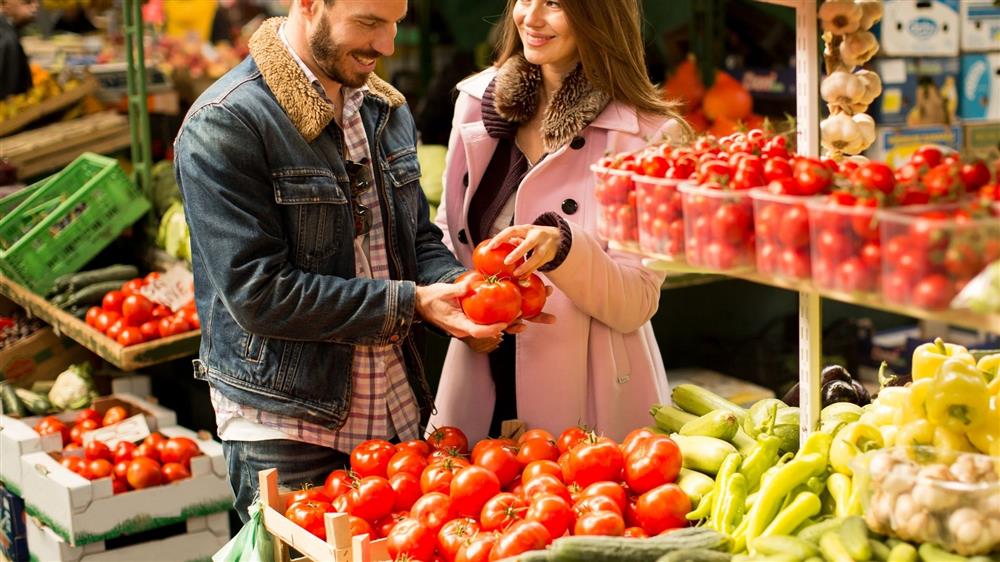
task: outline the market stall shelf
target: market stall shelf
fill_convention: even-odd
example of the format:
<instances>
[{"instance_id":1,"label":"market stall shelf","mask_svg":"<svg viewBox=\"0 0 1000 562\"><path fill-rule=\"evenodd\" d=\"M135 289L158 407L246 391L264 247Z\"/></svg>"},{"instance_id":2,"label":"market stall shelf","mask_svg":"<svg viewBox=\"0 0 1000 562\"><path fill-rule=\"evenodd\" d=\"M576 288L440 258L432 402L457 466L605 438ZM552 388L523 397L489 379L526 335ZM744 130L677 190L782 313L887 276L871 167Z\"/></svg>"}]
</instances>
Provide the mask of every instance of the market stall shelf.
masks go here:
<instances>
[{"instance_id":1,"label":"market stall shelf","mask_svg":"<svg viewBox=\"0 0 1000 562\"><path fill-rule=\"evenodd\" d=\"M8 119L0 120L0 136L6 136L21 129L36 120L46 115L67 107L77 102L86 96L95 93L100 86L95 78L87 76L80 85L36 104Z\"/></svg>"},{"instance_id":2,"label":"market stall shelf","mask_svg":"<svg viewBox=\"0 0 1000 562\"><path fill-rule=\"evenodd\" d=\"M27 310L29 314L36 316L53 326L59 332L75 340L107 361L124 371L130 371L171 360L196 355L202 333L198 330L131 346L123 346L89 326L83 321L60 309L41 297L13 281L8 276L0 275L0 293L7 297Z\"/></svg>"},{"instance_id":3,"label":"market stall shelf","mask_svg":"<svg viewBox=\"0 0 1000 562\"><path fill-rule=\"evenodd\" d=\"M20 177L29 178L61 168L75 159L84 151L100 153L108 153L128 148L131 142L128 119L112 111L107 111L83 117L70 121L56 123L0 139L0 151L17 169Z\"/></svg>"}]
</instances>

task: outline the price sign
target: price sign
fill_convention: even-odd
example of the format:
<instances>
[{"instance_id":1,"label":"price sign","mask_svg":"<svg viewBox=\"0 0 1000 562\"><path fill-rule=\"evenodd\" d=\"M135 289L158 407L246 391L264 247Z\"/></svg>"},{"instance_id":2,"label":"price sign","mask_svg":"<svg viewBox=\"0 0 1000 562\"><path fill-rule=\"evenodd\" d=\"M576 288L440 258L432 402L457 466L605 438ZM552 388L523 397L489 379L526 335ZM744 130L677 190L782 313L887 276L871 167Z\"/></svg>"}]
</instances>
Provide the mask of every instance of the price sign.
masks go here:
<instances>
[{"instance_id":1,"label":"price sign","mask_svg":"<svg viewBox=\"0 0 1000 562\"><path fill-rule=\"evenodd\" d=\"M142 288L141 293L152 301L166 306L175 312L191 301L194 297L193 278L192 273L182 266L176 266L162 274L159 278L152 280Z\"/></svg>"},{"instance_id":2,"label":"price sign","mask_svg":"<svg viewBox=\"0 0 1000 562\"><path fill-rule=\"evenodd\" d=\"M95 440L103 442L110 447L114 447L118 442L125 441L136 442L141 440L150 435L150 431L144 415L142 414L137 414L118 423L103 427L87 432L82 436L85 444Z\"/></svg>"}]
</instances>

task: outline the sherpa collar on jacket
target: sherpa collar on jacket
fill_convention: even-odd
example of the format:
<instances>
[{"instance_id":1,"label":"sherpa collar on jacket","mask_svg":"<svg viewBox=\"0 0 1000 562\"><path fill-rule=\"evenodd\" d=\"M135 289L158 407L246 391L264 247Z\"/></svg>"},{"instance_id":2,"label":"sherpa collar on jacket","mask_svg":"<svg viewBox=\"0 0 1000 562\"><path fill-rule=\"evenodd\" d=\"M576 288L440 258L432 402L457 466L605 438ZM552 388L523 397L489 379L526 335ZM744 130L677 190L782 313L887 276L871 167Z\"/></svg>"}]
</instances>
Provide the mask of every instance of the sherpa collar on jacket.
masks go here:
<instances>
[{"instance_id":1,"label":"sherpa collar on jacket","mask_svg":"<svg viewBox=\"0 0 1000 562\"><path fill-rule=\"evenodd\" d=\"M296 63L278 35L278 31L285 18L276 17L266 20L250 39L249 44L250 53L261 72L264 80L301 135L309 142L315 140L334 118L335 108L322 97L309 82L306 76ZM406 100L400 92L372 73L367 80L367 94L382 100L392 108L400 107Z\"/></svg>"}]
</instances>

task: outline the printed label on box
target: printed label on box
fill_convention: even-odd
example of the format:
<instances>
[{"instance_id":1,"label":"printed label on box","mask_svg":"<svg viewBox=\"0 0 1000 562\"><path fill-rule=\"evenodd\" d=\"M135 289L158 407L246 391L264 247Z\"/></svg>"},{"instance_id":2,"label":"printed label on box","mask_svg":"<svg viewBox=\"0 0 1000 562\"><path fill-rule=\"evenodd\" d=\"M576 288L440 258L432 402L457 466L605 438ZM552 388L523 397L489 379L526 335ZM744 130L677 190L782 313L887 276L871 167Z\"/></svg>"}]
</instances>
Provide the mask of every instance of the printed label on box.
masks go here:
<instances>
[{"instance_id":1,"label":"printed label on box","mask_svg":"<svg viewBox=\"0 0 1000 562\"><path fill-rule=\"evenodd\" d=\"M913 126L954 124L957 120L959 97L958 86L960 66L958 58L927 58L877 59L874 64L874 70L883 79L884 89L882 95L871 105L871 114L879 125L904 125Z\"/></svg>"},{"instance_id":2,"label":"printed label on box","mask_svg":"<svg viewBox=\"0 0 1000 562\"><path fill-rule=\"evenodd\" d=\"M959 52L959 0L885 0L883 19L873 30L879 39L881 48L880 55L887 56L957 56Z\"/></svg>"},{"instance_id":3,"label":"printed label on box","mask_svg":"<svg viewBox=\"0 0 1000 562\"><path fill-rule=\"evenodd\" d=\"M1000 6L992 0L962 0L960 13L961 49L965 51L1000 51Z\"/></svg>"},{"instance_id":4,"label":"printed label on box","mask_svg":"<svg viewBox=\"0 0 1000 562\"><path fill-rule=\"evenodd\" d=\"M165 305L175 312L191 301L194 297L192 273L182 266L175 266L156 279L151 280L140 292L152 301Z\"/></svg>"},{"instance_id":5,"label":"printed label on box","mask_svg":"<svg viewBox=\"0 0 1000 562\"><path fill-rule=\"evenodd\" d=\"M894 167L902 165L921 145L935 145L959 150L962 146L962 128L958 126L932 126L930 127L878 127L876 143L865 153L869 158L886 162L889 166Z\"/></svg>"},{"instance_id":6,"label":"printed label on box","mask_svg":"<svg viewBox=\"0 0 1000 562\"><path fill-rule=\"evenodd\" d=\"M966 54L961 57L961 79L959 115L963 120L979 120L1000 119L1000 74L1000 53L982 54Z\"/></svg>"},{"instance_id":7,"label":"printed label on box","mask_svg":"<svg viewBox=\"0 0 1000 562\"><path fill-rule=\"evenodd\" d=\"M112 448L119 442L123 441L136 442L150 435L150 431L144 415L142 414L137 414L133 416L125 419L118 423L106 426L84 433L83 438L84 443L87 444L95 440L103 442Z\"/></svg>"}]
</instances>

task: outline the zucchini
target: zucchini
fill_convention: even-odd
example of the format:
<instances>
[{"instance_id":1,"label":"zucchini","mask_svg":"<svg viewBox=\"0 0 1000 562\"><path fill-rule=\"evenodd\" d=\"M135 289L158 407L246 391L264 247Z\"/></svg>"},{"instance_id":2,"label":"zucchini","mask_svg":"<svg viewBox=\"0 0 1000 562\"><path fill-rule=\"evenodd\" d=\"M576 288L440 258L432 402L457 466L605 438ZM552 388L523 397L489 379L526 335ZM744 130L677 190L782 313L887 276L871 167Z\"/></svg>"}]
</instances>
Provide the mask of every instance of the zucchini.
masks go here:
<instances>
[{"instance_id":1,"label":"zucchini","mask_svg":"<svg viewBox=\"0 0 1000 562\"><path fill-rule=\"evenodd\" d=\"M49 293L50 296L59 293L72 293L90 285L102 282L118 281L119 286L124 282L138 276L138 269L132 265L118 264L103 268L79 272L62 276L57 279Z\"/></svg>"},{"instance_id":2,"label":"zucchini","mask_svg":"<svg viewBox=\"0 0 1000 562\"><path fill-rule=\"evenodd\" d=\"M0 405L4 414L13 417L26 417L28 414L28 410L18 396L12 384L8 382L0 382Z\"/></svg>"},{"instance_id":3,"label":"zucchini","mask_svg":"<svg viewBox=\"0 0 1000 562\"><path fill-rule=\"evenodd\" d=\"M636 539L620 537L590 536L572 536L556 539L552 544L552 561L557 562L590 562L599 560L605 562L654 562L665 555L678 550L703 547L687 546L693 543L704 543L708 541L704 538L695 536L674 536L673 532L650 539ZM729 541L716 532L715 540L722 544Z\"/></svg>"},{"instance_id":4,"label":"zucchini","mask_svg":"<svg viewBox=\"0 0 1000 562\"><path fill-rule=\"evenodd\" d=\"M14 388L14 392L28 410L35 415L42 415L46 414L53 409L51 403L47 397L29 390L20 388Z\"/></svg>"},{"instance_id":5,"label":"zucchini","mask_svg":"<svg viewBox=\"0 0 1000 562\"><path fill-rule=\"evenodd\" d=\"M725 441L711 437L701 436L688 436L675 434L670 436L677 444L682 451L683 467L713 476L717 474L725 459L729 454L738 453L737 449L731 444Z\"/></svg>"},{"instance_id":6,"label":"zucchini","mask_svg":"<svg viewBox=\"0 0 1000 562\"><path fill-rule=\"evenodd\" d=\"M713 489L715 483L711 477L696 471L684 468L681 468L677 484L691 500L692 506L697 506L703 497Z\"/></svg>"},{"instance_id":7,"label":"zucchini","mask_svg":"<svg viewBox=\"0 0 1000 562\"><path fill-rule=\"evenodd\" d=\"M498 560L497 562L548 562L552 560L549 550L532 550L534 551L529 551L513 556Z\"/></svg>"},{"instance_id":8,"label":"zucchini","mask_svg":"<svg viewBox=\"0 0 1000 562\"><path fill-rule=\"evenodd\" d=\"M684 424L677 433L684 435L698 435L717 438L727 441L731 440L735 435L739 425L737 416L733 412L726 410L715 410Z\"/></svg>"},{"instance_id":9,"label":"zucchini","mask_svg":"<svg viewBox=\"0 0 1000 562\"><path fill-rule=\"evenodd\" d=\"M655 561L658 562L730 562L731 558L731 554L705 549L682 549L666 554Z\"/></svg>"},{"instance_id":10,"label":"zucchini","mask_svg":"<svg viewBox=\"0 0 1000 562\"><path fill-rule=\"evenodd\" d=\"M118 280L104 281L88 285L72 293L61 306L65 309L75 306L80 306L95 305L100 303L105 294L113 290L121 289L122 281Z\"/></svg>"},{"instance_id":11,"label":"zucchini","mask_svg":"<svg viewBox=\"0 0 1000 562\"><path fill-rule=\"evenodd\" d=\"M741 425L748 414L747 410L720 396L707 390L692 384L681 384L674 387L671 397L674 404L686 412L700 416L715 410L727 410L733 412L738 418Z\"/></svg>"},{"instance_id":12,"label":"zucchini","mask_svg":"<svg viewBox=\"0 0 1000 562\"><path fill-rule=\"evenodd\" d=\"M669 433L673 433L679 431L683 425L698 418L673 406L656 404L651 407L650 413L654 420L656 427Z\"/></svg>"}]
</instances>

